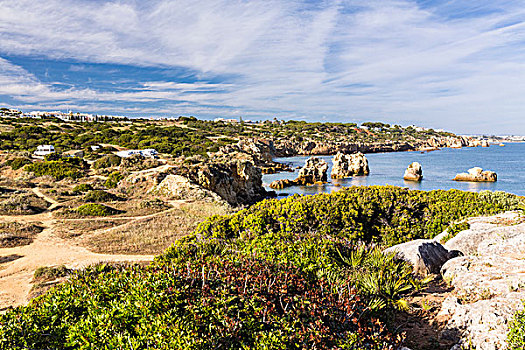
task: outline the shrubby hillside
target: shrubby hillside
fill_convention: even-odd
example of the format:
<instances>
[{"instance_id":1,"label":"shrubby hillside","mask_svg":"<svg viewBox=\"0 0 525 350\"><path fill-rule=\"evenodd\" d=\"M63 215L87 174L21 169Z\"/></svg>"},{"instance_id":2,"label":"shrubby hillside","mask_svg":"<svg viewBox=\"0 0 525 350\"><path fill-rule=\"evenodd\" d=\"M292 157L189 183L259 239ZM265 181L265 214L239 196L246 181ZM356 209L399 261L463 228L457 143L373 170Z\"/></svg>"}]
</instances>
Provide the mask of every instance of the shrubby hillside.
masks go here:
<instances>
[{"instance_id":1,"label":"shrubby hillside","mask_svg":"<svg viewBox=\"0 0 525 350\"><path fill-rule=\"evenodd\" d=\"M516 196L498 193L471 193L452 190L424 192L386 186L346 188L336 193L265 201L231 215L212 217L201 224L194 233L178 241L151 265L128 267L99 265L74 274L70 280L31 302L28 306L17 308L0 317L0 348L7 349L148 349L215 349L393 349L402 342L402 337L389 322L389 312L406 307L405 296L420 288L423 283L412 276L410 266L380 252L384 246L420 237L430 237L461 217L488 214L516 208L518 201Z\"/></svg>"}]
</instances>

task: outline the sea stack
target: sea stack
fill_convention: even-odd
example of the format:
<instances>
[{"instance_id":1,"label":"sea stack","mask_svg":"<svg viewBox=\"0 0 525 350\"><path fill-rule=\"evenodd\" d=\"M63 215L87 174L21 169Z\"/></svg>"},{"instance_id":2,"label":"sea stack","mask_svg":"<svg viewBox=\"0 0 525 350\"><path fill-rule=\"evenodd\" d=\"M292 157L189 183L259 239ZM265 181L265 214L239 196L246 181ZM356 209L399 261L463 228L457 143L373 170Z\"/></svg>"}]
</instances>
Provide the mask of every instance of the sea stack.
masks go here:
<instances>
[{"instance_id":1,"label":"sea stack","mask_svg":"<svg viewBox=\"0 0 525 350\"><path fill-rule=\"evenodd\" d=\"M316 157L312 157L307 159L304 166L300 170L298 176L295 180L290 180L286 179L273 181L270 185L270 188L275 189L281 189L292 186L301 185L311 185L317 183L323 183L327 182L327 176L328 164L323 160Z\"/></svg>"},{"instance_id":2,"label":"sea stack","mask_svg":"<svg viewBox=\"0 0 525 350\"><path fill-rule=\"evenodd\" d=\"M418 182L422 180L423 178L422 169L421 164L417 162L414 162L409 165L404 174L404 180L409 181L413 181Z\"/></svg>"},{"instance_id":3,"label":"sea stack","mask_svg":"<svg viewBox=\"0 0 525 350\"><path fill-rule=\"evenodd\" d=\"M327 174L328 166L327 162L319 158L315 157L310 157L312 158L307 159L304 166L299 171L298 178L294 181L296 181L303 185L313 184L317 182L327 182Z\"/></svg>"},{"instance_id":4,"label":"sea stack","mask_svg":"<svg viewBox=\"0 0 525 350\"><path fill-rule=\"evenodd\" d=\"M368 161L364 154L360 152L348 155L338 152L334 157L332 161L333 164L331 172L331 178L336 179L340 179L358 175L369 175L369 168Z\"/></svg>"},{"instance_id":5,"label":"sea stack","mask_svg":"<svg viewBox=\"0 0 525 350\"><path fill-rule=\"evenodd\" d=\"M479 167L475 167L468 170L468 173L463 173L457 174L453 181L479 182L497 182L497 174L492 171L483 171L483 169Z\"/></svg>"}]
</instances>

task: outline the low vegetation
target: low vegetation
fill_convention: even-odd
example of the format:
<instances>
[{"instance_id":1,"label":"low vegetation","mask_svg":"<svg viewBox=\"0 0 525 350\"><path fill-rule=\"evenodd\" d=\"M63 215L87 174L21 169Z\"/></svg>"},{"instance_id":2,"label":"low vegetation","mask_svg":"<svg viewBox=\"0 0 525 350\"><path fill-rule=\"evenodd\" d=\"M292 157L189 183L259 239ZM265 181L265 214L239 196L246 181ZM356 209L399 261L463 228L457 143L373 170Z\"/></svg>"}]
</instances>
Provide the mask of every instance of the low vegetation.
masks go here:
<instances>
[{"instance_id":1,"label":"low vegetation","mask_svg":"<svg viewBox=\"0 0 525 350\"><path fill-rule=\"evenodd\" d=\"M510 326L510 330L508 336L508 341L509 349L514 350L520 350L525 348L525 310L520 310L522 311L517 312L509 326Z\"/></svg>"},{"instance_id":2,"label":"low vegetation","mask_svg":"<svg viewBox=\"0 0 525 350\"><path fill-rule=\"evenodd\" d=\"M75 209L74 212L82 216L109 216L121 213L120 211L106 205L95 203L88 203L83 205L82 205Z\"/></svg>"},{"instance_id":3,"label":"low vegetation","mask_svg":"<svg viewBox=\"0 0 525 350\"><path fill-rule=\"evenodd\" d=\"M26 166L25 171L32 173L36 176L51 176L58 181L66 178L74 179L78 179L86 175L84 170L85 164L81 159L77 158L64 157L57 160L48 160L41 162L36 162Z\"/></svg>"},{"instance_id":4,"label":"low vegetation","mask_svg":"<svg viewBox=\"0 0 525 350\"><path fill-rule=\"evenodd\" d=\"M12 159L7 160L5 164L8 166L9 166L14 170L18 170L28 164L31 164L32 162L29 158L21 157L17 157Z\"/></svg>"},{"instance_id":5,"label":"low vegetation","mask_svg":"<svg viewBox=\"0 0 525 350\"><path fill-rule=\"evenodd\" d=\"M0 223L0 248L9 248L19 246L27 245L33 242L34 237L44 229L41 225L41 223L29 223L9 222L4 223Z\"/></svg>"},{"instance_id":6,"label":"low vegetation","mask_svg":"<svg viewBox=\"0 0 525 350\"><path fill-rule=\"evenodd\" d=\"M0 215L28 215L41 213L47 209L49 205L45 200L35 195L27 193L18 193L11 195L6 199L0 201Z\"/></svg>"},{"instance_id":7,"label":"low vegetation","mask_svg":"<svg viewBox=\"0 0 525 350\"><path fill-rule=\"evenodd\" d=\"M105 187L109 189L117 187L119 182L123 179L124 179L124 177L120 172L116 171L117 172L113 172L109 175L104 184Z\"/></svg>"},{"instance_id":8,"label":"low vegetation","mask_svg":"<svg viewBox=\"0 0 525 350\"><path fill-rule=\"evenodd\" d=\"M191 235L180 239L150 266L124 269L100 265L73 274L70 279L29 304L0 316L0 346L11 349L34 348L69 349L73 348L240 349L287 349L306 348L329 349L395 349L402 340L402 335L394 333L397 326L388 324L390 311L407 307L406 296L422 287L422 282L412 276L410 266L382 253L381 246L421 237L430 237L458 219L471 215L489 214L513 208L513 197L496 198L452 190L424 192L386 186L348 188L335 193L264 201L237 213L213 217L200 224Z\"/></svg>"}]
</instances>

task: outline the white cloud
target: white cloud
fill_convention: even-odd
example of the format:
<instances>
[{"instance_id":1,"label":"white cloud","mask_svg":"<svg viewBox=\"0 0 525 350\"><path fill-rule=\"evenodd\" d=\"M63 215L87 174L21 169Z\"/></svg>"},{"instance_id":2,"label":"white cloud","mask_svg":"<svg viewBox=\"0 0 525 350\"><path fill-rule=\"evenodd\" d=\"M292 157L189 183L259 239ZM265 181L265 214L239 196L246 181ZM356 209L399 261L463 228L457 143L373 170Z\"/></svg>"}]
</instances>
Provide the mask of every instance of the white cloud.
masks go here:
<instances>
[{"instance_id":1,"label":"white cloud","mask_svg":"<svg viewBox=\"0 0 525 350\"><path fill-rule=\"evenodd\" d=\"M260 116L306 116L312 119L384 120L389 122L404 121L460 131L525 131L521 101L525 91L525 12L520 1L479 1L471 4L459 1L447 1L425 8L409 0L315 2L266 0L243 1L239 0L120 2L57 0L38 2L26 0L0 0L0 55L33 55L56 59L69 59L89 63L110 63L170 68L185 67L197 71L203 79L211 74L231 77L220 83L163 81L137 81L139 88L130 92L107 92L75 88L59 90L51 84L43 84L31 73L0 59L0 93L36 106L57 105L67 101L81 106L148 113L197 114L242 114ZM137 106L111 105L112 101L141 103ZM501 122L498 130L491 121L498 116Z\"/></svg>"}]
</instances>

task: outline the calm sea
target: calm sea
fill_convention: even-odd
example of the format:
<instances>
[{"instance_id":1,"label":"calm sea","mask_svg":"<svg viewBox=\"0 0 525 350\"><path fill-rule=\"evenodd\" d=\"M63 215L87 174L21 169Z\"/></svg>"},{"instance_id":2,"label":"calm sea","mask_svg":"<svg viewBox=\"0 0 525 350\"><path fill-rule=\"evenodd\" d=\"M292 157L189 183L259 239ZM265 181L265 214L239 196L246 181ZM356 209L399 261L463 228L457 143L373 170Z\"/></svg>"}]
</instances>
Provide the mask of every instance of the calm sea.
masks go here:
<instances>
[{"instance_id":1,"label":"calm sea","mask_svg":"<svg viewBox=\"0 0 525 350\"><path fill-rule=\"evenodd\" d=\"M366 154L371 172L368 176L358 176L341 180L329 180L329 184L308 186L296 186L277 191L279 195L298 194L312 194L336 191L343 186L393 185L423 190L445 189L458 189L468 191L478 191L485 190L510 192L518 195L525 196L525 143L506 143L504 147L493 145L487 148L483 147L455 149L445 148L441 150L425 153L417 152L405 152ZM499 180L494 183L476 183L456 182L451 180L457 173L464 172L476 165L486 170L496 171ZM415 160L422 165L424 180L419 183L403 181L403 175L407 166ZM293 179L297 177L298 169L293 172L286 172L263 175L263 181L266 187L273 181L279 179ZM289 164L294 167L303 165L308 156L299 156L300 157L275 158L275 161ZM327 174L330 174L332 156L321 156L330 166Z\"/></svg>"}]
</instances>

